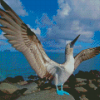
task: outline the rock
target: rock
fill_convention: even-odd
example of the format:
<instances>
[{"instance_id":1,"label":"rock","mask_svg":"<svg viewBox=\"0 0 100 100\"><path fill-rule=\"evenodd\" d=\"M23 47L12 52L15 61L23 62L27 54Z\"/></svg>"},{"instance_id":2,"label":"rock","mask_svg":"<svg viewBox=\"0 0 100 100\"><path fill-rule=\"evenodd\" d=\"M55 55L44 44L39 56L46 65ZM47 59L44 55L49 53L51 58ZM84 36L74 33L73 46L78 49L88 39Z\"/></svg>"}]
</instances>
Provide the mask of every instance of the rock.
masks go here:
<instances>
[{"instance_id":1,"label":"rock","mask_svg":"<svg viewBox=\"0 0 100 100\"><path fill-rule=\"evenodd\" d=\"M43 88L46 90L51 89L51 87L45 87L47 88Z\"/></svg>"},{"instance_id":2,"label":"rock","mask_svg":"<svg viewBox=\"0 0 100 100\"><path fill-rule=\"evenodd\" d=\"M92 82L92 80L89 80L89 87L94 89L95 91L97 89L97 85L96 87Z\"/></svg>"},{"instance_id":3,"label":"rock","mask_svg":"<svg viewBox=\"0 0 100 100\"><path fill-rule=\"evenodd\" d=\"M63 88L70 88L69 85L65 84L64 86L63 84Z\"/></svg>"},{"instance_id":4,"label":"rock","mask_svg":"<svg viewBox=\"0 0 100 100\"><path fill-rule=\"evenodd\" d=\"M74 89L76 80L74 75L72 74L67 81L67 82L64 83L69 85L69 87L73 87Z\"/></svg>"},{"instance_id":5,"label":"rock","mask_svg":"<svg viewBox=\"0 0 100 100\"><path fill-rule=\"evenodd\" d=\"M86 93L86 97L90 100L100 100L100 97L99 99L98 95L100 92L100 91L95 90L91 89L87 91L89 92Z\"/></svg>"},{"instance_id":6,"label":"rock","mask_svg":"<svg viewBox=\"0 0 100 100\"><path fill-rule=\"evenodd\" d=\"M50 89L55 86L50 83L46 83L44 84L38 87L41 89L39 90Z\"/></svg>"},{"instance_id":7,"label":"rock","mask_svg":"<svg viewBox=\"0 0 100 100\"><path fill-rule=\"evenodd\" d=\"M82 92L87 92L87 90L85 88L81 87L75 87L75 88L79 93Z\"/></svg>"},{"instance_id":8,"label":"rock","mask_svg":"<svg viewBox=\"0 0 100 100\"><path fill-rule=\"evenodd\" d=\"M0 96L0 100L15 100L23 94L27 89L25 87L24 89L18 90L17 89L14 93L10 94L5 94L4 96Z\"/></svg>"},{"instance_id":9,"label":"rock","mask_svg":"<svg viewBox=\"0 0 100 100\"><path fill-rule=\"evenodd\" d=\"M28 83L30 83L34 82L34 80L27 80Z\"/></svg>"},{"instance_id":10,"label":"rock","mask_svg":"<svg viewBox=\"0 0 100 100\"><path fill-rule=\"evenodd\" d=\"M96 92L96 93L100 98L100 87L98 88L97 88L95 92Z\"/></svg>"},{"instance_id":11,"label":"rock","mask_svg":"<svg viewBox=\"0 0 100 100\"><path fill-rule=\"evenodd\" d=\"M80 78L92 79L96 79L100 78L100 72L96 70L91 70L90 72L84 71L86 72L80 71L79 72L79 73L75 75L75 77Z\"/></svg>"},{"instance_id":12,"label":"rock","mask_svg":"<svg viewBox=\"0 0 100 100\"><path fill-rule=\"evenodd\" d=\"M3 81L5 82L12 83L16 83L21 81L25 81L24 80L22 76L17 76L13 78L12 77L8 77Z\"/></svg>"},{"instance_id":13,"label":"rock","mask_svg":"<svg viewBox=\"0 0 100 100\"><path fill-rule=\"evenodd\" d=\"M76 77L76 82L79 83L86 81L87 81L87 79L77 78Z\"/></svg>"},{"instance_id":14,"label":"rock","mask_svg":"<svg viewBox=\"0 0 100 100\"><path fill-rule=\"evenodd\" d=\"M25 85L29 83L26 81L20 81L22 82L17 82L17 84L21 85Z\"/></svg>"},{"instance_id":15,"label":"rock","mask_svg":"<svg viewBox=\"0 0 100 100\"><path fill-rule=\"evenodd\" d=\"M100 79L98 79L97 82L100 83Z\"/></svg>"},{"instance_id":16,"label":"rock","mask_svg":"<svg viewBox=\"0 0 100 100\"><path fill-rule=\"evenodd\" d=\"M23 85L15 85L19 88L22 89L23 88L27 88L27 89L24 93L25 95L28 94L32 93L36 91L38 91L38 85L34 82L26 85L21 86Z\"/></svg>"},{"instance_id":17,"label":"rock","mask_svg":"<svg viewBox=\"0 0 100 100\"><path fill-rule=\"evenodd\" d=\"M89 87L94 89L95 91L97 88L99 88L94 85L95 84L90 83L92 84L89 84Z\"/></svg>"},{"instance_id":18,"label":"rock","mask_svg":"<svg viewBox=\"0 0 100 100\"><path fill-rule=\"evenodd\" d=\"M88 73L91 73L91 77L95 79L100 78L100 74L99 71L96 70L92 70Z\"/></svg>"},{"instance_id":19,"label":"rock","mask_svg":"<svg viewBox=\"0 0 100 100\"><path fill-rule=\"evenodd\" d=\"M0 96L5 96L6 93L5 93L0 90Z\"/></svg>"},{"instance_id":20,"label":"rock","mask_svg":"<svg viewBox=\"0 0 100 100\"><path fill-rule=\"evenodd\" d=\"M3 81L6 82L11 83L15 83L15 82L14 78L10 77L8 77Z\"/></svg>"},{"instance_id":21,"label":"rock","mask_svg":"<svg viewBox=\"0 0 100 100\"><path fill-rule=\"evenodd\" d=\"M40 87L46 84L44 83L48 80L45 78L41 79L40 77L39 79L35 81L38 85Z\"/></svg>"},{"instance_id":22,"label":"rock","mask_svg":"<svg viewBox=\"0 0 100 100\"><path fill-rule=\"evenodd\" d=\"M39 77L35 75L33 75L35 76L31 75L27 78L30 79L36 80L40 78Z\"/></svg>"},{"instance_id":23,"label":"rock","mask_svg":"<svg viewBox=\"0 0 100 100\"><path fill-rule=\"evenodd\" d=\"M92 82L96 82L96 79L92 79Z\"/></svg>"},{"instance_id":24,"label":"rock","mask_svg":"<svg viewBox=\"0 0 100 100\"><path fill-rule=\"evenodd\" d=\"M76 100L72 97L74 96L68 95L70 96L66 95L61 96L57 94L55 89L51 89L53 90L45 90L38 92L33 93L35 94L31 94L23 96L22 96L16 100Z\"/></svg>"},{"instance_id":25,"label":"rock","mask_svg":"<svg viewBox=\"0 0 100 100\"><path fill-rule=\"evenodd\" d=\"M80 83L79 83L75 85L77 87L82 86L88 84L84 82Z\"/></svg>"},{"instance_id":26,"label":"rock","mask_svg":"<svg viewBox=\"0 0 100 100\"><path fill-rule=\"evenodd\" d=\"M90 72L85 71L87 72L79 71L79 73L74 76L77 78L89 79L91 77L89 73Z\"/></svg>"},{"instance_id":27,"label":"rock","mask_svg":"<svg viewBox=\"0 0 100 100\"><path fill-rule=\"evenodd\" d=\"M67 81L70 82L75 82L75 76L72 74Z\"/></svg>"},{"instance_id":28,"label":"rock","mask_svg":"<svg viewBox=\"0 0 100 100\"><path fill-rule=\"evenodd\" d=\"M85 97L81 98L80 96L80 100L89 100L89 99Z\"/></svg>"},{"instance_id":29,"label":"rock","mask_svg":"<svg viewBox=\"0 0 100 100\"><path fill-rule=\"evenodd\" d=\"M86 98L86 95L82 94L80 98L80 100L88 100L90 99Z\"/></svg>"},{"instance_id":30,"label":"rock","mask_svg":"<svg viewBox=\"0 0 100 100\"><path fill-rule=\"evenodd\" d=\"M82 98L86 97L86 95L84 94L82 94L81 97Z\"/></svg>"},{"instance_id":31,"label":"rock","mask_svg":"<svg viewBox=\"0 0 100 100\"><path fill-rule=\"evenodd\" d=\"M68 88L63 88L63 90L68 92L70 94L76 99L74 100L79 100L79 96L80 96L79 92L74 88L70 88L72 87Z\"/></svg>"},{"instance_id":32,"label":"rock","mask_svg":"<svg viewBox=\"0 0 100 100\"><path fill-rule=\"evenodd\" d=\"M17 76L14 78L16 84L18 82L24 81L23 77L21 76Z\"/></svg>"},{"instance_id":33,"label":"rock","mask_svg":"<svg viewBox=\"0 0 100 100\"><path fill-rule=\"evenodd\" d=\"M5 93L10 94L11 94L17 90L19 89L19 88L15 86L8 83L1 83L0 86L0 90Z\"/></svg>"},{"instance_id":34,"label":"rock","mask_svg":"<svg viewBox=\"0 0 100 100\"><path fill-rule=\"evenodd\" d=\"M96 86L99 87L100 87L100 83L99 85Z\"/></svg>"}]
</instances>

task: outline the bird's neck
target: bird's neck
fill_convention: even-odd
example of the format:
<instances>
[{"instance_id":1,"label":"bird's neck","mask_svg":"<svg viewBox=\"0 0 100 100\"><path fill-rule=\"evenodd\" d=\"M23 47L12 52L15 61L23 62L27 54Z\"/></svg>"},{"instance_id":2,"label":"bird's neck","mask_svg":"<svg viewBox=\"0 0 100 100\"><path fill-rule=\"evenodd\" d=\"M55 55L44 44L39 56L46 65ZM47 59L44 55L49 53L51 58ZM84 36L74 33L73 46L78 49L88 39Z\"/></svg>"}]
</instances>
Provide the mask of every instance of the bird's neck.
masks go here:
<instances>
[{"instance_id":1,"label":"bird's neck","mask_svg":"<svg viewBox=\"0 0 100 100\"><path fill-rule=\"evenodd\" d=\"M71 55L66 55L66 59L65 63L72 62L70 63L74 63L74 59L73 54L69 54Z\"/></svg>"},{"instance_id":2,"label":"bird's neck","mask_svg":"<svg viewBox=\"0 0 100 100\"><path fill-rule=\"evenodd\" d=\"M65 68L68 73L72 74L72 73L74 70L74 61L73 52L73 48L71 48L67 50L66 53L66 60L64 64Z\"/></svg>"},{"instance_id":3,"label":"bird's neck","mask_svg":"<svg viewBox=\"0 0 100 100\"><path fill-rule=\"evenodd\" d=\"M70 50L69 49L66 53L66 62L68 61L72 61L70 60L74 58L73 55L73 49L71 47Z\"/></svg>"},{"instance_id":4,"label":"bird's neck","mask_svg":"<svg viewBox=\"0 0 100 100\"><path fill-rule=\"evenodd\" d=\"M73 54L69 54L71 55L67 55L65 65L64 65L67 72L71 74L73 73L74 69L74 59Z\"/></svg>"}]
</instances>

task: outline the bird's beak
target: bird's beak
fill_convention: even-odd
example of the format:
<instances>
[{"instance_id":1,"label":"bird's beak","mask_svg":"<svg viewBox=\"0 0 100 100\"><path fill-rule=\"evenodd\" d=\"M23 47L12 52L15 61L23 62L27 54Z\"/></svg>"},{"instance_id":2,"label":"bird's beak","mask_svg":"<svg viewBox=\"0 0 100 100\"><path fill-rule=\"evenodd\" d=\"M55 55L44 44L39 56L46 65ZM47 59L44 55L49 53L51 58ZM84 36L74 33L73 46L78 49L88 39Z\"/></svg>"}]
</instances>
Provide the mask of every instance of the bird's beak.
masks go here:
<instances>
[{"instance_id":1,"label":"bird's beak","mask_svg":"<svg viewBox=\"0 0 100 100\"><path fill-rule=\"evenodd\" d=\"M79 37L81 35L79 35L71 42L70 46L72 49L75 43Z\"/></svg>"}]
</instances>

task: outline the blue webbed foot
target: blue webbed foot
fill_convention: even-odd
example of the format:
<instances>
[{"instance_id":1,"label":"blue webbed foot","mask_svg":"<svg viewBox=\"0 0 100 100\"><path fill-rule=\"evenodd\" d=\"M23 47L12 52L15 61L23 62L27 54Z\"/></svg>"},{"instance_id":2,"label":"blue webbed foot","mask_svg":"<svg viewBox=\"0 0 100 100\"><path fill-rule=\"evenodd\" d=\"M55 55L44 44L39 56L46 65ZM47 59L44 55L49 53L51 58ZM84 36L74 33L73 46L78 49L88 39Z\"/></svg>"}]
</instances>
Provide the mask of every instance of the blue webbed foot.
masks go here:
<instances>
[{"instance_id":1,"label":"blue webbed foot","mask_svg":"<svg viewBox=\"0 0 100 100\"><path fill-rule=\"evenodd\" d=\"M62 95L67 94L65 95L70 95L68 92L64 91L63 90L63 85L61 85L61 90L58 89L58 86L56 86L57 93L58 95Z\"/></svg>"},{"instance_id":2,"label":"blue webbed foot","mask_svg":"<svg viewBox=\"0 0 100 100\"><path fill-rule=\"evenodd\" d=\"M64 95L64 92L59 90L57 90L57 94L60 95Z\"/></svg>"},{"instance_id":3,"label":"blue webbed foot","mask_svg":"<svg viewBox=\"0 0 100 100\"><path fill-rule=\"evenodd\" d=\"M64 91L63 90L64 94L69 95L70 95L68 92Z\"/></svg>"},{"instance_id":4,"label":"blue webbed foot","mask_svg":"<svg viewBox=\"0 0 100 100\"><path fill-rule=\"evenodd\" d=\"M62 90L57 90L57 94L60 95L65 95L63 94L70 95L68 92Z\"/></svg>"}]
</instances>

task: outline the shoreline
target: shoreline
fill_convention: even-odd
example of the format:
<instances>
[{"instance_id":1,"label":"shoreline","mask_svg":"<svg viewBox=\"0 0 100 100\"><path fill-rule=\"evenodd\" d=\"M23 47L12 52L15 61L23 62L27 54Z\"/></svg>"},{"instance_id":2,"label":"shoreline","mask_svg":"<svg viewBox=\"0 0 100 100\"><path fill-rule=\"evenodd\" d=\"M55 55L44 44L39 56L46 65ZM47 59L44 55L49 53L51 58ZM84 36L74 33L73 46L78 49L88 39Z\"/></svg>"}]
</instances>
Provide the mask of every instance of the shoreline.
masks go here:
<instances>
[{"instance_id":1,"label":"shoreline","mask_svg":"<svg viewBox=\"0 0 100 100\"><path fill-rule=\"evenodd\" d=\"M70 77L64 85L64 90L70 93L70 96L64 95L65 96L61 96L57 95L55 86L50 83L52 82L48 81L46 83L45 79L41 79L37 76L32 76L34 75L29 76L27 81L21 76L17 76L13 78L11 77L6 78L4 81L0 82L0 100L15 100L15 99L12 98L16 98L16 100L42 100L45 98L46 98L45 100L49 100L48 98L52 97L52 100L56 100L55 98L57 98L57 100L60 100L63 98L63 100L65 100L67 98L69 100L83 100L85 97L85 100L95 100L94 97L97 100L100 100L100 92L99 94L100 88L100 72L96 70L92 70L89 72L84 72L80 71L75 75L71 75ZM7 95L8 99L4 99ZM47 97L44 96L48 95L47 96ZM40 97L41 99L39 99ZM28 98L30 99L27 99Z\"/></svg>"}]
</instances>

